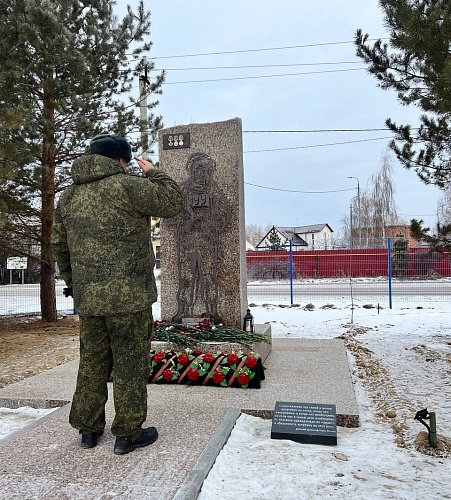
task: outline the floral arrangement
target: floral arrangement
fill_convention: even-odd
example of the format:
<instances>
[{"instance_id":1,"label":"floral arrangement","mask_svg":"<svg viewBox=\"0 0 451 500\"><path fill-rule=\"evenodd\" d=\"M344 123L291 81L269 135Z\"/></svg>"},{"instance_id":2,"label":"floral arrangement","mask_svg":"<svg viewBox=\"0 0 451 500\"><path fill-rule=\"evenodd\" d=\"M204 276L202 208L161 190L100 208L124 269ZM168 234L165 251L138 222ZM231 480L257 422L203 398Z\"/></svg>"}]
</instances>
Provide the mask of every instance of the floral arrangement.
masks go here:
<instances>
[{"instance_id":1,"label":"floral arrangement","mask_svg":"<svg viewBox=\"0 0 451 500\"><path fill-rule=\"evenodd\" d=\"M154 321L154 328L153 341L160 341L169 343L182 348L194 348L201 343L219 342L228 343L238 343L250 349L254 344L262 342L269 343L268 338L261 334L245 332L242 330L215 323L213 317L206 318L205 312L198 324L187 325L165 321Z\"/></svg>"},{"instance_id":2,"label":"floral arrangement","mask_svg":"<svg viewBox=\"0 0 451 500\"><path fill-rule=\"evenodd\" d=\"M269 343L268 338L257 333L251 333L224 325L214 323L214 317L206 318L203 313L203 318L198 324L186 325L164 321L154 321L154 332L152 340L160 342L166 342L182 348L193 348L203 342L223 342L240 344L246 347L250 347L259 342Z\"/></svg>"},{"instance_id":3,"label":"floral arrangement","mask_svg":"<svg viewBox=\"0 0 451 500\"><path fill-rule=\"evenodd\" d=\"M151 350L151 372L149 382L154 383L191 384L195 385L245 388L260 388L261 382L265 377L264 372L265 368L259 355L255 353L214 353L209 352L205 353L187 348L183 350Z\"/></svg>"}]
</instances>

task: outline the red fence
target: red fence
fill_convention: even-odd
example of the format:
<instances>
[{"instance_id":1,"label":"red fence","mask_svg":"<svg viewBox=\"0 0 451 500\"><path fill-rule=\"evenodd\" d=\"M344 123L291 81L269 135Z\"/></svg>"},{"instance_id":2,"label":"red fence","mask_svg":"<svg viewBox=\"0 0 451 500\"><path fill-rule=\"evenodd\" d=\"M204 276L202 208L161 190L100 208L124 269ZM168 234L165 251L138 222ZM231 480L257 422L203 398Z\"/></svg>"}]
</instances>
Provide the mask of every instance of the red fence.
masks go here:
<instances>
[{"instance_id":1,"label":"red fence","mask_svg":"<svg viewBox=\"0 0 451 500\"><path fill-rule=\"evenodd\" d=\"M293 251L293 278L302 278L361 277L375 277L388 275L388 266L387 249L350 249L340 250ZM392 274L396 277L417 277L438 276L447 277L451 276L450 256L446 253L431 252L424 249L410 249L408 254L397 256L392 253ZM252 251L246 253L247 270L249 279L283 279L289 277L290 261L290 253L286 251Z\"/></svg>"}]
</instances>

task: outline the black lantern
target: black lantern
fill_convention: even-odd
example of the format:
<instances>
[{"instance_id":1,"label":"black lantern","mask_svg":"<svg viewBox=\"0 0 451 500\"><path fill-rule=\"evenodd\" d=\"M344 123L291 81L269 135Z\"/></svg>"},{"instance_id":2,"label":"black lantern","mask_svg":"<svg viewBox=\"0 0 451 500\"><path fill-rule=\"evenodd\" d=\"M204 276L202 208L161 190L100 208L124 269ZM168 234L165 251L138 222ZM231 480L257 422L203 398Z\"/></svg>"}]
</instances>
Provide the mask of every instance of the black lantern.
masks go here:
<instances>
[{"instance_id":1,"label":"black lantern","mask_svg":"<svg viewBox=\"0 0 451 500\"><path fill-rule=\"evenodd\" d=\"M245 316L244 315L243 326L243 330L246 332L254 333L254 324L253 317L250 312L250 309L247 309L247 312Z\"/></svg>"}]
</instances>

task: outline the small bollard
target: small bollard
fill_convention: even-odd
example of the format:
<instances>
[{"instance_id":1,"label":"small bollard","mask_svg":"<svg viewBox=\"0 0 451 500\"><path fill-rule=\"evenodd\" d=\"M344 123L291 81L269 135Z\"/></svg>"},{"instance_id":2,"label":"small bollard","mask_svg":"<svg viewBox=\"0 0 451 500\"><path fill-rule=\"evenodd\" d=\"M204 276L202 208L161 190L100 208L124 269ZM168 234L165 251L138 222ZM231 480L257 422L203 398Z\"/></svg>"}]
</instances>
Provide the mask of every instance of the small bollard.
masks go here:
<instances>
[{"instance_id":1,"label":"small bollard","mask_svg":"<svg viewBox=\"0 0 451 500\"><path fill-rule=\"evenodd\" d=\"M437 448L437 443L436 422L436 416L435 412L430 412L429 415L430 424L429 437L429 443L431 447L436 448Z\"/></svg>"},{"instance_id":2,"label":"small bollard","mask_svg":"<svg viewBox=\"0 0 451 500\"><path fill-rule=\"evenodd\" d=\"M434 448L437 448L437 444L436 421L436 416L435 412L430 412L426 409L424 409L416 412L414 419L420 421L428 430L428 437L429 445ZM426 424L423 419L429 419L430 425Z\"/></svg>"}]
</instances>

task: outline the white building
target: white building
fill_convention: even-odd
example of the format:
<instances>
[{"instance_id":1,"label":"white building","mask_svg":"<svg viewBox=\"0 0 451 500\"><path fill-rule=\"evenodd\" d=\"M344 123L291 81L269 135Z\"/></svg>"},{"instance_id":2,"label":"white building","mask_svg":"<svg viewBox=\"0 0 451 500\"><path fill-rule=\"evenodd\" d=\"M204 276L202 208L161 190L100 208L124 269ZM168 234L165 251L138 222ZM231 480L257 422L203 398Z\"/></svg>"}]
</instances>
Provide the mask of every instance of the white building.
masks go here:
<instances>
[{"instance_id":1,"label":"white building","mask_svg":"<svg viewBox=\"0 0 451 500\"><path fill-rule=\"evenodd\" d=\"M326 223L294 227L286 227L274 226L256 246L256 250L274 250L280 246L279 250L289 250L290 240L292 240L293 250L327 250L333 248L332 239L333 229Z\"/></svg>"}]
</instances>

